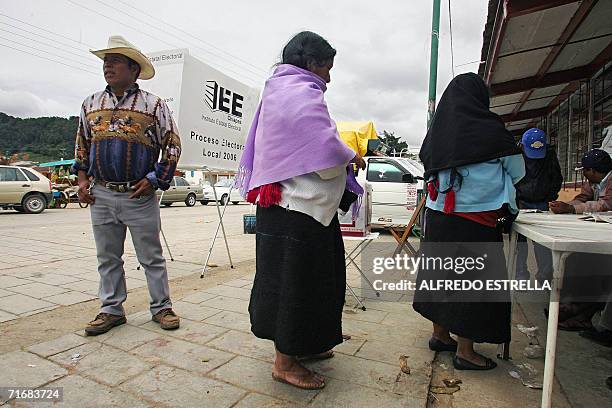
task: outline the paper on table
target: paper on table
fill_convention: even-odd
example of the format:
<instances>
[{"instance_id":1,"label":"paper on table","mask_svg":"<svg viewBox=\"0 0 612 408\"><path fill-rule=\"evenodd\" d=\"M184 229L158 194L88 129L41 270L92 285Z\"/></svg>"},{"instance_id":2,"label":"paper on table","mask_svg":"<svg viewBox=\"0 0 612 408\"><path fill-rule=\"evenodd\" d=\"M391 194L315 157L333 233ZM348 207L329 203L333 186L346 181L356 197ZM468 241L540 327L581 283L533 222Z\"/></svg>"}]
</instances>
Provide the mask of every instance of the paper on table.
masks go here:
<instances>
[{"instance_id":1,"label":"paper on table","mask_svg":"<svg viewBox=\"0 0 612 408\"><path fill-rule=\"evenodd\" d=\"M579 219L587 221L602 222L604 222L612 224L612 211L610 212L600 212L588 213L584 213L585 216L579 218Z\"/></svg>"}]
</instances>

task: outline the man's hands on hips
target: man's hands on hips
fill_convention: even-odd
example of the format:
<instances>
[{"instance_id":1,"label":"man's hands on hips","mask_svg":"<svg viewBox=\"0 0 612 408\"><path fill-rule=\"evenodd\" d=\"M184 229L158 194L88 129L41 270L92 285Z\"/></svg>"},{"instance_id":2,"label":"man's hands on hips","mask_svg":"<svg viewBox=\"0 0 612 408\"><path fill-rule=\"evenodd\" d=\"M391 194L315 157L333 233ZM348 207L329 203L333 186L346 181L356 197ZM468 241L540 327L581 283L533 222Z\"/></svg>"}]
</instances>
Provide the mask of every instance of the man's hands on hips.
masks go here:
<instances>
[{"instance_id":1,"label":"man's hands on hips","mask_svg":"<svg viewBox=\"0 0 612 408\"><path fill-rule=\"evenodd\" d=\"M78 184L79 188L77 192L79 202L89 204L94 204L95 200L94 196L90 194L90 183L89 179L84 171L79 170L78 175Z\"/></svg>"},{"instance_id":2,"label":"man's hands on hips","mask_svg":"<svg viewBox=\"0 0 612 408\"><path fill-rule=\"evenodd\" d=\"M153 187L146 177L145 177L131 187L134 191L130 194L129 198L139 198L142 196L146 196L154 194L155 191Z\"/></svg>"}]
</instances>

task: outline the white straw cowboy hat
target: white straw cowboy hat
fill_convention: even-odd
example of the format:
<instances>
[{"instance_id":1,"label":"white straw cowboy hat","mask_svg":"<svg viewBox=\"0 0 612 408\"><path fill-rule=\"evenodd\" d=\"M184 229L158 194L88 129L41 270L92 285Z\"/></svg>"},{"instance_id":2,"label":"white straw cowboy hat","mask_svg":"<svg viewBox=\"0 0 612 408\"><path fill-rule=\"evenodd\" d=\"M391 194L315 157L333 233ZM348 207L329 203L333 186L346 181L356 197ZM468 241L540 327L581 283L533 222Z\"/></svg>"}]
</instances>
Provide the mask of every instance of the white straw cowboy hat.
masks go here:
<instances>
[{"instance_id":1,"label":"white straw cowboy hat","mask_svg":"<svg viewBox=\"0 0 612 408\"><path fill-rule=\"evenodd\" d=\"M141 70L138 78L144 80L151 79L155 74L155 70L149 59L134 45L121 36L110 36L108 40L108 48L97 50L91 50L89 51L103 60L106 54L121 54L135 61L140 66Z\"/></svg>"}]
</instances>

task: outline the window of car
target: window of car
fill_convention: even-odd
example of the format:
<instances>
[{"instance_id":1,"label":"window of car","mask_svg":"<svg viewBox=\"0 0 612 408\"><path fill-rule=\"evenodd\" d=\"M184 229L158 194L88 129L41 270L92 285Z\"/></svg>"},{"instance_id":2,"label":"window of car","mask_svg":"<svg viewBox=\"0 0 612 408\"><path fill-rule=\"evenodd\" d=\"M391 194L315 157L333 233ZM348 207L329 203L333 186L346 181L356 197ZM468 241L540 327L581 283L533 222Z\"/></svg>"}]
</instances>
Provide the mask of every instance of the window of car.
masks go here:
<instances>
[{"instance_id":1,"label":"window of car","mask_svg":"<svg viewBox=\"0 0 612 408\"><path fill-rule=\"evenodd\" d=\"M390 162L382 161L370 161L368 165L367 174L367 180L373 182L394 182L399 183L403 182L402 178L406 172L401 168L395 164Z\"/></svg>"},{"instance_id":2,"label":"window of car","mask_svg":"<svg viewBox=\"0 0 612 408\"><path fill-rule=\"evenodd\" d=\"M21 169L31 181L40 181L40 178L35 174L31 171L27 169Z\"/></svg>"},{"instance_id":3,"label":"window of car","mask_svg":"<svg viewBox=\"0 0 612 408\"><path fill-rule=\"evenodd\" d=\"M178 177L176 179L178 187L179 186L188 186L190 185L184 178Z\"/></svg>"},{"instance_id":4,"label":"window of car","mask_svg":"<svg viewBox=\"0 0 612 408\"><path fill-rule=\"evenodd\" d=\"M231 185L232 181L232 180L226 178L219 181L215 184L215 187L228 187Z\"/></svg>"},{"instance_id":5,"label":"window of car","mask_svg":"<svg viewBox=\"0 0 612 408\"><path fill-rule=\"evenodd\" d=\"M1 167L0 170L0 182L19 181L27 181L26 177L17 168L5 167Z\"/></svg>"}]
</instances>

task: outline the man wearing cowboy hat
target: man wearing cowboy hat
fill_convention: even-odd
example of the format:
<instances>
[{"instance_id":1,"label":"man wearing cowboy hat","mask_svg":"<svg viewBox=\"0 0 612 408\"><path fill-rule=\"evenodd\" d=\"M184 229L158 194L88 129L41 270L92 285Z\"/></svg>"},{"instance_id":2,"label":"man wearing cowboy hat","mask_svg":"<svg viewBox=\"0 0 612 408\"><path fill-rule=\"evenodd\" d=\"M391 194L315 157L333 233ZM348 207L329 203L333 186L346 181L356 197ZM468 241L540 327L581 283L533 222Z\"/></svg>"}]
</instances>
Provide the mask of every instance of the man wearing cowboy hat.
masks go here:
<instances>
[{"instance_id":1,"label":"man wearing cowboy hat","mask_svg":"<svg viewBox=\"0 0 612 408\"><path fill-rule=\"evenodd\" d=\"M100 282L99 296L102 304L99 314L85 328L86 335L98 335L126 322L123 304L127 296L127 291L122 259L127 227L130 232L139 263L144 267L150 296L150 309L153 321L158 322L163 329L177 329L181 321L173 311L170 299L167 270L160 240L160 215L155 190L169 188L181 151L180 139L169 109L163 99L139 88L136 79L151 79L156 72L148 58L121 36L110 36L107 49L90 51L103 60L104 77L108 85L105 89L86 98L82 104L75 148L75 166L79 179L79 201L90 204L93 230L96 244Z\"/></svg>"}]
</instances>

